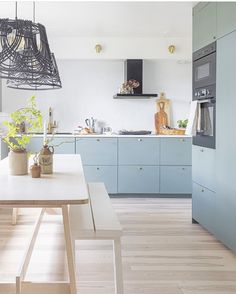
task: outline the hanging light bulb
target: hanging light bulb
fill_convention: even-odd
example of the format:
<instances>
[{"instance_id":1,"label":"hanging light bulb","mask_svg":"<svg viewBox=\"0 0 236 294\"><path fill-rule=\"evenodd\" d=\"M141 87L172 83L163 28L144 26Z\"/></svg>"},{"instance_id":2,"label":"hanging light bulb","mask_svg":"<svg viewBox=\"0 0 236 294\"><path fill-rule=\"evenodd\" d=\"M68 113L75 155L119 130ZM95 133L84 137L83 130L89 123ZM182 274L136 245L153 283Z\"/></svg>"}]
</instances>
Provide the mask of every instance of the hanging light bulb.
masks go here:
<instances>
[{"instance_id":1,"label":"hanging light bulb","mask_svg":"<svg viewBox=\"0 0 236 294\"><path fill-rule=\"evenodd\" d=\"M17 2L16 5L16 20L4 19L0 19L0 49L2 49L0 52L0 78L7 78L7 86L11 88L24 89L44 90L47 89L57 89L62 87L60 78L54 54L50 50L45 27L41 24L35 22L35 2L34 5L34 22L26 20L17 19Z\"/></svg>"}]
</instances>

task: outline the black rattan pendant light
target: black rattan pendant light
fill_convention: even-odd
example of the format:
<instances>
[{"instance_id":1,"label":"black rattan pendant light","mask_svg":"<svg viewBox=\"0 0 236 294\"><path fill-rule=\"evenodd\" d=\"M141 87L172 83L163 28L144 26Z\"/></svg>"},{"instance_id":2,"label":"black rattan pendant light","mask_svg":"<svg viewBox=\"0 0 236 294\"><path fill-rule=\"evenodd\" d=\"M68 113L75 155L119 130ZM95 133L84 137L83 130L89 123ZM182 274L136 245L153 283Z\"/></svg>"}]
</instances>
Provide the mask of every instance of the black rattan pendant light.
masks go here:
<instances>
[{"instance_id":1,"label":"black rattan pendant light","mask_svg":"<svg viewBox=\"0 0 236 294\"><path fill-rule=\"evenodd\" d=\"M35 23L35 2L34 5L34 22L26 20L17 19L17 2L16 5L16 20L4 19L0 19L0 77L7 79L7 86L11 88L31 90L35 90L58 89L62 87L60 78L54 54L50 50L47 38L46 30L44 26L38 23Z\"/></svg>"}]
</instances>

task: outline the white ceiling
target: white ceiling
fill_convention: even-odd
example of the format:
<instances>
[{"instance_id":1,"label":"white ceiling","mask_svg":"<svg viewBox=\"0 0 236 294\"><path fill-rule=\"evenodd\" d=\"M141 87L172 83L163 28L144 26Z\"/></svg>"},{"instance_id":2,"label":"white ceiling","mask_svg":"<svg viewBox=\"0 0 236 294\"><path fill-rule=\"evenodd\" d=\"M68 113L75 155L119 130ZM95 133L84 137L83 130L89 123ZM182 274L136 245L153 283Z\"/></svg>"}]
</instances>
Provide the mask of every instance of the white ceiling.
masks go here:
<instances>
[{"instance_id":1,"label":"white ceiling","mask_svg":"<svg viewBox=\"0 0 236 294\"><path fill-rule=\"evenodd\" d=\"M36 2L36 21L45 25L48 33L51 36L92 37L191 37L192 25L192 12L193 2L88 2L52 1ZM11 1L0 1L0 18L14 18L15 14L15 2ZM32 19L32 2L26 2L20 1L18 4L18 18Z\"/></svg>"}]
</instances>

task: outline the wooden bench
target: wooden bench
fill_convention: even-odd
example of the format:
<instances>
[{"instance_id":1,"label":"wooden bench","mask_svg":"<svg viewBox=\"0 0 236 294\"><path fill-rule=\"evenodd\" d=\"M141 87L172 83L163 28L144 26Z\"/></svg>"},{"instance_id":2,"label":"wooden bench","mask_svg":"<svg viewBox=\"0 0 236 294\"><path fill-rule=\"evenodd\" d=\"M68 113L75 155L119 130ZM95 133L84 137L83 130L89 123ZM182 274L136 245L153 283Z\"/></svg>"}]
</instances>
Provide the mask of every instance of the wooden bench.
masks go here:
<instances>
[{"instance_id":1,"label":"wooden bench","mask_svg":"<svg viewBox=\"0 0 236 294\"><path fill-rule=\"evenodd\" d=\"M123 284L122 267L121 244L122 229L112 206L109 196L103 183L89 183L88 186L90 201L87 205L74 205L70 207L70 218L71 232L74 246L76 240L87 240L91 239L98 240L113 240L114 265L115 283L115 288L116 294L123 294Z\"/></svg>"}]
</instances>

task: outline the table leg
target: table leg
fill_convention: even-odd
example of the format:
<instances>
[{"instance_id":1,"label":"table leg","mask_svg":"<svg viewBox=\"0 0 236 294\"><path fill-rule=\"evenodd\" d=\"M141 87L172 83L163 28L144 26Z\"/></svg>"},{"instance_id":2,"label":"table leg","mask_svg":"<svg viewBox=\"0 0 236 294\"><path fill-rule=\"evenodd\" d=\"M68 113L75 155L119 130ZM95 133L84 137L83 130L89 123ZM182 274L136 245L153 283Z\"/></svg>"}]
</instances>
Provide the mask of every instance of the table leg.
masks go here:
<instances>
[{"instance_id":1,"label":"table leg","mask_svg":"<svg viewBox=\"0 0 236 294\"><path fill-rule=\"evenodd\" d=\"M63 205L62 208L63 221L64 229L65 241L67 258L68 270L69 274L70 286L70 294L75 294L77 293L76 284L76 273L75 262L74 257L72 240L70 227L69 212L69 206L67 205Z\"/></svg>"}]
</instances>

